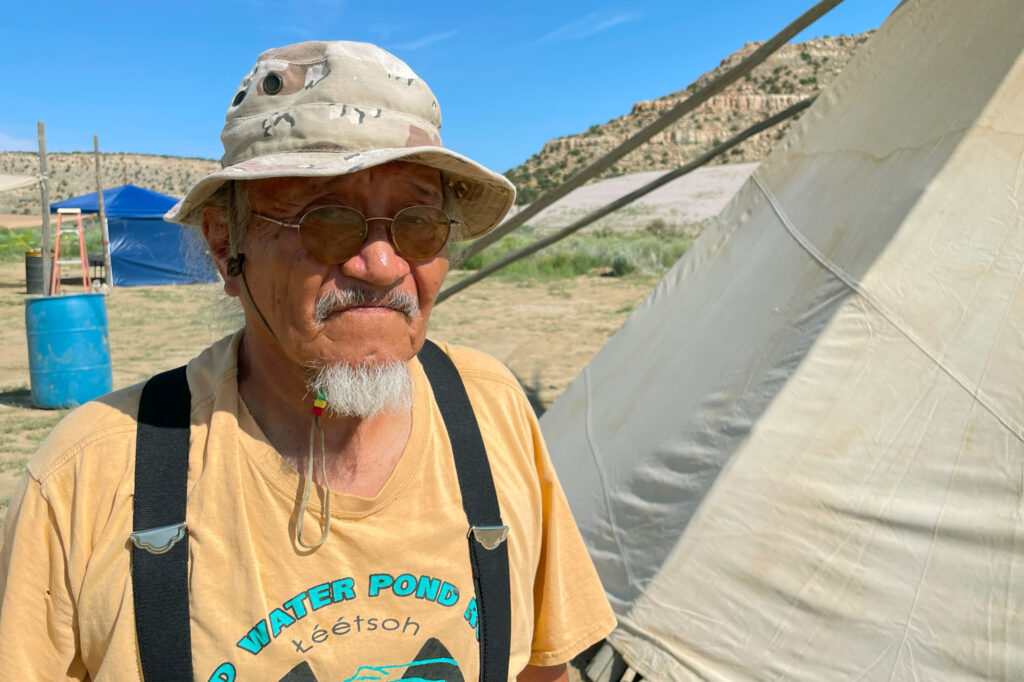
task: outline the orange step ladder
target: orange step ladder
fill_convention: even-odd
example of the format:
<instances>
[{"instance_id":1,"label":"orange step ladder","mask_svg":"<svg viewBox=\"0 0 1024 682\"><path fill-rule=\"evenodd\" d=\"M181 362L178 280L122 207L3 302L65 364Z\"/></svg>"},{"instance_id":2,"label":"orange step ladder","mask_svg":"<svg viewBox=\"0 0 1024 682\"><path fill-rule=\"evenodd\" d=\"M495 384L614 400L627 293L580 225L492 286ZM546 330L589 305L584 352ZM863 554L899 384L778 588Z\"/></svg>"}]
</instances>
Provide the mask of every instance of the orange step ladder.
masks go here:
<instances>
[{"instance_id":1,"label":"orange step ladder","mask_svg":"<svg viewBox=\"0 0 1024 682\"><path fill-rule=\"evenodd\" d=\"M77 208L73 209L61 208L57 212L56 240L53 252L54 256L52 274L49 295L56 295L60 293L61 276L60 275L61 265L72 265L80 262L84 292L88 292L92 290L88 266L88 256L85 241L81 210ZM63 258L61 251L62 234L75 234L77 231L78 239L78 258ZM64 228L63 223L63 216L77 216L77 228L72 227Z\"/></svg>"}]
</instances>

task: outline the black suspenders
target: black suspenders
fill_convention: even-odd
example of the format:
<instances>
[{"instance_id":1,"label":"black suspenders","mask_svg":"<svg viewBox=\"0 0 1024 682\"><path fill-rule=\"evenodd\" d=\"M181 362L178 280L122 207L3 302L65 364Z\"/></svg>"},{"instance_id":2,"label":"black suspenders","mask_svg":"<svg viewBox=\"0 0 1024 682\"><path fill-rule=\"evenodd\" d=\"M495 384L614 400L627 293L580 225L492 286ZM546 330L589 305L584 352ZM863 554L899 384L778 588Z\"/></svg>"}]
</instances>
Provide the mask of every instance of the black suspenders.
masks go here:
<instances>
[{"instance_id":1,"label":"black suspenders","mask_svg":"<svg viewBox=\"0 0 1024 682\"><path fill-rule=\"evenodd\" d=\"M137 435L132 550L132 578L137 638L143 674L145 681L193 679L188 592L188 537L185 520L191 397L183 367L152 377L144 387L140 403ZM428 339L419 356L441 412L452 446L453 456L469 528L467 535L476 595L479 629L480 681L487 682L507 681L511 633L510 586L506 529L501 520L497 496L482 438L459 372L446 354Z\"/></svg>"},{"instance_id":2,"label":"black suspenders","mask_svg":"<svg viewBox=\"0 0 1024 682\"><path fill-rule=\"evenodd\" d=\"M143 676L146 682L193 680L191 650L188 587L188 540L185 522L191 400L184 366L152 377L145 385L140 402L137 430L133 521L131 571L136 630Z\"/></svg>"},{"instance_id":3,"label":"black suspenders","mask_svg":"<svg viewBox=\"0 0 1024 682\"><path fill-rule=\"evenodd\" d=\"M473 410L458 372L451 360L439 347L427 340L418 355L433 391L449 435L464 508L469 524L468 540L477 602L481 672L479 680L507 682L511 631L508 546L505 541L508 528L502 524L498 501L486 451Z\"/></svg>"}]
</instances>

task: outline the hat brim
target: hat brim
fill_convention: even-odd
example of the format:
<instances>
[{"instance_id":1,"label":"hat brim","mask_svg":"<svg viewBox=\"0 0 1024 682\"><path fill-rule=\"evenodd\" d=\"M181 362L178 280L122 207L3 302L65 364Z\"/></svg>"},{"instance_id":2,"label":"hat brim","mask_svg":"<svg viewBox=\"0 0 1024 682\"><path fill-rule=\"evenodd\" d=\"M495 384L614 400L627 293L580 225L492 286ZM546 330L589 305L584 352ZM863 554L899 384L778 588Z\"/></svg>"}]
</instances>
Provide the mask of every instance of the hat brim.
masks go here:
<instances>
[{"instance_id":1,"label":"hat brim","mask_svg":"<svg viewBox=\"0 0 1024 682\"><path fill-rule=\"evenodd\" d=\"M279 177L318 177L342 175L399 160L426 165L441 170L447 183L452 183L461 213L461 229L452 235L457 240L473 239L488 233L500 223L515 202L515 188L509 180L464 156L443 147L423 146L415 147L390 148L358 152L332 151L307 151L278 153L254 158L228 166L203 178L190 189L186 196L165 214L164 220L200 227L202 209L216 191L227 181L261 179Z\"/></svg>"}]
</instances>

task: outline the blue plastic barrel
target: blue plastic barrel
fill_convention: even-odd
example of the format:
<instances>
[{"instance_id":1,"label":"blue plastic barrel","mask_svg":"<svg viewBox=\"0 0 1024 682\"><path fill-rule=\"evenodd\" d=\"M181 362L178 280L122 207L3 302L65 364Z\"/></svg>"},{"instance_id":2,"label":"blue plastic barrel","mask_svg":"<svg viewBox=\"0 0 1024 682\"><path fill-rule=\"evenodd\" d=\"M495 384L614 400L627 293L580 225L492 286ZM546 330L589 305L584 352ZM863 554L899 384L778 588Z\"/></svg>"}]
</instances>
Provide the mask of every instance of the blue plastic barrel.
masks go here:
<instances>
[{"instance_id":1,"label":"blue plastic barrel","mask_svg":"<svg viewBox=\"0 0 1024 682\"><path fill-rule=\"evenodd\" d=\"M111 391L112 379L107 316L104 296L96 292L61 296L43 297L27 297L25 313L28 344L32 403L42 408L57 408L78 405Z\"/></svg>"}]
</instances>

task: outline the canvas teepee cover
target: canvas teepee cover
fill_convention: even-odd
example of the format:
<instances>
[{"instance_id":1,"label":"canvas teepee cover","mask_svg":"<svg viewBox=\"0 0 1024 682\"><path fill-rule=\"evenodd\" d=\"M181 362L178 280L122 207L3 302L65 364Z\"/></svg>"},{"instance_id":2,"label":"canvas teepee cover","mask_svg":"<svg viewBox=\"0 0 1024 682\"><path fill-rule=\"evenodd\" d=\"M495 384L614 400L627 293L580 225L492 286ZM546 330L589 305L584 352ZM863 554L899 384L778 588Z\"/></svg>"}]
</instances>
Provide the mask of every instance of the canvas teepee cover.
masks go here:
<instances>
[{"instance_id":1,"label":"canvas teepee cover","mask_svg":"<svg viewBox=\"0 0 1024 682\"><path fill-rule=\"evenodd\" d=\"M6 174L0 174L0 192L12 191L38 184L40 178L33 176L12 175Z\"/></svg>"},{"instance_id":2,"label":"canvas teepee cover","mask_svg":"<svg viewBox=\"0 0 1024 682\"><path fill-rule=\"evenodd\" d=\"M609 640L635 670L655 680L1024 679L1024 77L1024 13L1019 2L909 0L898 8L708 229L547 413L541 423L566 491L621 624Z\"/></svg>"}]
</instances>

